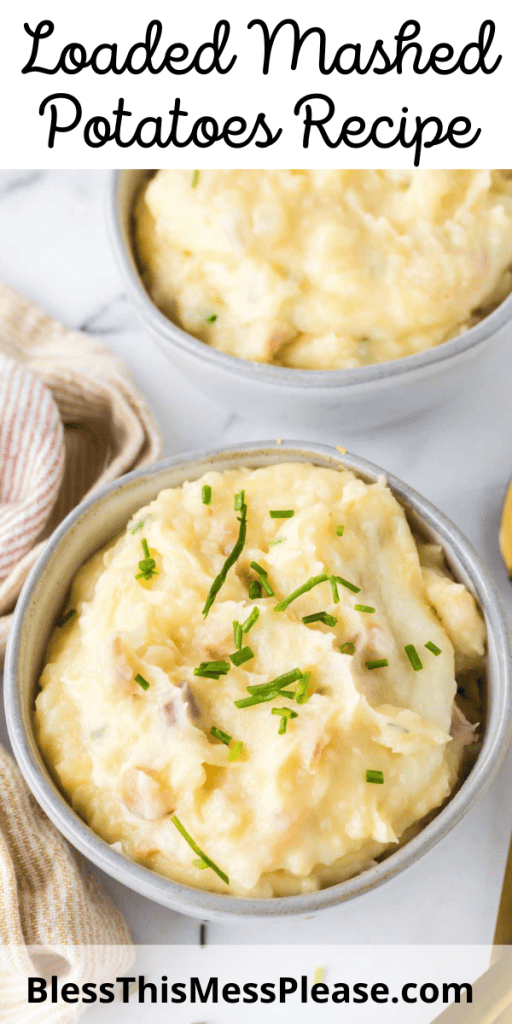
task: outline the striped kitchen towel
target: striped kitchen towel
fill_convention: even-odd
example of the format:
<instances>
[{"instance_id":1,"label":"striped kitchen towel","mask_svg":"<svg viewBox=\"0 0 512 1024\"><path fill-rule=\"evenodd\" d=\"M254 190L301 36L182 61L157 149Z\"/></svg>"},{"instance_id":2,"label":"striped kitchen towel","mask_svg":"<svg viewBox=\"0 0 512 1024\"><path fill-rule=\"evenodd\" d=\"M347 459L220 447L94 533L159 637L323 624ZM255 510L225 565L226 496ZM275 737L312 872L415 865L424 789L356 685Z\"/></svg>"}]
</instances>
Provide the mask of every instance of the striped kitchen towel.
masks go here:
<instances>
[{"instance_id":1,"label":"striped kitchen towel","mask_svg":"<svg viewBox=\"0 0 512 1024\"><path fill-rule=\"evenodd\" d=\"M63 327L37 306L7 286L0 284L0 666L3 660L13 609L22 586L47 537L70 510L89 493L126 472L156 460L161 452L161 437L149 409L133 385L122 362L100 342Z\"/></svg>"},{"instance_id":2,"label":"striped kitchen towel","mask_svg":"<svg viewBox=\"0 0 512 1024\"><path fill-rule=\"evenodd\" d=\"M28 977L55 977L59 978L59 992L63 983L74 983L80 987L86 982L114 982L117 976L129 974L134 952L126 924L84 862L75 858L64 840L44 814L28 791L16 765L0 746L0 1019L3 1024L73 1024L81 1014L77 1006L47 1001L29 1005L27 999Z\"/></svg>"}]
</instances>

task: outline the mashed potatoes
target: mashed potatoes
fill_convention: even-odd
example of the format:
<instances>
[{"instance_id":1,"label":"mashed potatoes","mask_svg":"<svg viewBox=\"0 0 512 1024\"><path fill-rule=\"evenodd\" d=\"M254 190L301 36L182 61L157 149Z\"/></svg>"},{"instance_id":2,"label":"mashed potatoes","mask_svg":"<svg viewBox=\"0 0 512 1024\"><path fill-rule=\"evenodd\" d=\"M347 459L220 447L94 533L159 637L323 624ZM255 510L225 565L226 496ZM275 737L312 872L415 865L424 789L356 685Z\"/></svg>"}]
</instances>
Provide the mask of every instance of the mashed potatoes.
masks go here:
<instances>
[{"instance_id":1,"label":"mashed potatoes","mask_svg":"<svg viewBox=\"0 0 512 1024\"><path fill-rule=\"evenodd\" d=\"M131 520L122 536L89 560L74 579L70 601L77 613L53 631L36 710L38 738L47 760L75 808L97 833L135 860L184 883L235 895L266 897L302 893L330 885L363 870L448 797L457 782L465 745L474 741L474 731L454 704L458 682L469 683L484 662L484 624L470 592L449 577L439 548L414 541L404 513L383 481L368 486L350 472L286 463L266 468L207 473L202 479L163 492ZM229 880L229 885L190 848L174 817L198 847Z\"/></svg>"},{"instance_id":2,"label":"mashed potatoes","mask_svg":"<svg viewBox=\"0 0 512 1024\"><path fill-rule=\"evenodd\" d=\"M319 370L358 367L421 352L463 332L505 297L512 287L512 176L509 170L429 170L403 171L363 170L160 170L147 186L136 207L136 240L145 283L155 303L172 319L217 350L249 360Z\"/></svg>"}]
</instances>

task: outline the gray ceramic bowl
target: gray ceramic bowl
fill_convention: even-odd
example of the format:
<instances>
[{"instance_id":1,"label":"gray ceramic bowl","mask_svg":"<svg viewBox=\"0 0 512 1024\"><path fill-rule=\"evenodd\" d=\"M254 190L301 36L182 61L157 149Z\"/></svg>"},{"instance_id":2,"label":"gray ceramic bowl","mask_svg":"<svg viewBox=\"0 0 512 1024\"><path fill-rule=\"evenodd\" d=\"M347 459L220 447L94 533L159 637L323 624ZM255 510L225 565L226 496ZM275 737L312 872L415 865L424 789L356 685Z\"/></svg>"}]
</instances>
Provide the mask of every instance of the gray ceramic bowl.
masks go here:
<instances>
[{"instance_id":1,"label":"gray ceramic bowl","mask_svg":"<svg viewBox=\"0 0 512 1024\"><path fill-rule=\"evenodd\" d=\"M173 364L199 388L219 400L233 411L266 423L282 423L299 430L329 423L355 431L402 419L451 398L456 391L470 386L478 373L479 363L488 343L503 341L512 331L512 295L505 299L497 309L464 334L427 351L393 361L360 368L334 371L298 370L246 361L217 351L174 324L152 302L141 281L133 247L133 209L137 193L150 172L138 170L112 171L108 196L108 215L111 235L127 294L147 328L152 332Z\"/></svg>"},{"instance_id":2,"label":"gray ceramic bowl","mask_svg":"<svg viewBox=\"0 0 512 1024\"><path fill-rule=\"evenodd\" d=\"M282 898L247 900L203 891L175 883L127 859L92 832L73 811L51 777L34 739L33 712L39 674L50 630L77 569L97 549L123 528L131 514L158 494L160 489L196 479L209 469L223 470L241 466L256 467L287 461L306 462L337 469L343 464L371 482L384 471L362 459L322 446L291 442L277 446L269 442L172 458L129 475L107 487L73 511L52 536L28 578L18 602L8 646L4 684L8 730L19 766L32 792L58 829L96 865L129 887L166 906L190 915L210 919L310 914L371 890L410 866L447 834L489 785L504 755L509 737L512 701L507 621L491 579L469 543L451 523L428 502L397 479L388 477L391 489L407 511L411 524L425 536L442 546L455 577L467 585L482 606L486 619L488 634L487 713L482 748L475 765L464 784L437 816L414 838L377 865L354 878L312 894Z\"/></svg>"}]
</instances>

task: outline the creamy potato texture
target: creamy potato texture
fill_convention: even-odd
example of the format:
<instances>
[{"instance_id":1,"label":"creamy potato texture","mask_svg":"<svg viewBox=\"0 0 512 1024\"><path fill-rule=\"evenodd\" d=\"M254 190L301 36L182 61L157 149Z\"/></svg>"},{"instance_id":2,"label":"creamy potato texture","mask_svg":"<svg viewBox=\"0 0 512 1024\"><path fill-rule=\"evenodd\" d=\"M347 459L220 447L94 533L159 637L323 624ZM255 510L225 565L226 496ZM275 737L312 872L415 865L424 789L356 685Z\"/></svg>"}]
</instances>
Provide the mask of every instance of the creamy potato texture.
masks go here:
<instances>
[{"instance_id":1,"label":"creamy potato texture","mask_svg":"<svg viewBox=\"0 0 512 1024\"><path fill-rule=\"evenodd\" d=\"M284 462L267 468L209 472L203 478L163 492L131 519L124 533L85 564L74 579L70 601L77 614L52 634L36 709L38 737L45 756L77 811L97 833L135 860L184 883L233 895L266 897L303 893L332 884L364 869L449 796L457 781L465 744L473 742L474 731L454 704L458 675L483 668L485 624L470 593L447 574L440 548L415 541L403 511L383 481L368 485L348 472ZM268 701L238 708L236 702L249 698L248 687L261 686L294 668L311 675L305 703L295 700L303 680L297 679ZM245 543L206 615L202 614L210 588L236 544L244 513L234 509L234 495L243 490L247 529ZM229 877L229 887L211 870L196 867L197 857L173 823L174 813L201 850ZM233 622L245 623L255 608L260 613L241 642L252 651L239 667L230 661L235 649ZM220 678L197 676L193 669L212 660L230 666ZM138 579L145 540L158 575ZM262 576L274 594L249 597L249 585ZM404 648L413 644L423 667L415 671ZM316 583L279 610L279 604L312 579ZM383 784L367 782L367 771L382 773ZM283 707L295 713L280 733ZM243 742L243 755L234 761L231 753L236 742ZM212 727L232 738L228 746L212 734ZM211 504L203 504L203 484L211 487ZM272 518L270 511L294 511L289 518ZM303 618L322 612L327 615L309 623Z\"/></svg>"},{"instance_id":2,"label":"creamy potato texture","mask_svg":"<svg viewBox=\"0 0 512 1024\"><path fill-rule=\"evenodd\" d=\"M348 170L160 170L147 185L136 207L136 240L145 283L154 301L169 317L217 350L249 360L319 370L359 367L421 352L465 331L506 296L512 286L512 172L497 170L419 170L414 171Z\"/></svg>"}]
</instances>

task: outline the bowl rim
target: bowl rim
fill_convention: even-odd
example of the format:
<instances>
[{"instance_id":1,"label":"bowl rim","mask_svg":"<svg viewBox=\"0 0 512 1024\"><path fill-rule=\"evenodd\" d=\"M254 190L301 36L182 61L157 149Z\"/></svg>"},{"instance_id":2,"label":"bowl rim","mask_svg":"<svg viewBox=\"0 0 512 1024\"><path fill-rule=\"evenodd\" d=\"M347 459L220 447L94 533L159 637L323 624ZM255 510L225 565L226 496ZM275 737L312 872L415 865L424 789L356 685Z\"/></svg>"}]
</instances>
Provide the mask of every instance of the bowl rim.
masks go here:
<instances>
[{"instance_id":1,"label":"bowl rim","mask_svg":"<svg viewBox=\"0 0 512 1024\"><path fill-rule=\"evenodd\" d=\"M399 479L366 460L315 442L283 441L279 446L274 441L252 442L178 454L132 472L108 484L71 511L48 540L26 580L15 610L7 648L4 682L4 698L8 732L18 765L34 797L60 832L95 865L122 884L178 912L211 919L283 917L314 912L344 902L377 887L407 869L429 851L461 820L491 783L505 755L512 728L512 694L509 628L501 600L491 577L472 545L452 522L432 504ZM436 530L444 547L451 548L477 591L495 644L497 667L492 700L481 750L474 768L455 795L419 833L379 863L349 879L317 891L301 895L255 899L214 893L173 881L127 858L102 839L78 816L51 778L41 753L36 760L25 728L18 682L18 666L26 616L35 588L68 531L112 493L144 478L155 480L155 496L162 488L157 478L168 469L181 468L202 474L226 457L235 457L239 466L257 464L258 458L271 457L274 462L295 461L344 466L371 482L384 475L395 497L430 530Z\"/></svg>"},{"instance_id":2,"label":"bowl rim","mask_svg":"<svg viewBox=\"0 0 512 1024\"><path fill-rule=\"evenodd\" d=\"M234 377L242 377L257 383L300 390L337 389L365 390L373 385L406 377L412 379L433 373L440 364L458 362L471 355L471 350L482 345L512 320L512 291L488 314L465 332L422 352L369 366L336 370L297 369L249 361L217 350L193 336L162 313L150 297L137 270L137 263L133 245L128 252L124 239L119 217L118 192L122 176L128 174L130 169L115 169L110 171L109 184L107 191L107 217L110 237L123 278L131 299L143 322L159 336L161 341L184 349L188 354ZM132 169L141 174L149 174L143 169Z\"/></svg>"}]
</instances>

